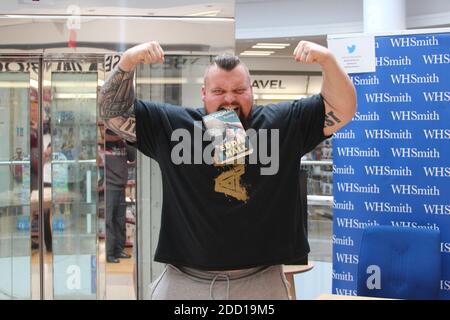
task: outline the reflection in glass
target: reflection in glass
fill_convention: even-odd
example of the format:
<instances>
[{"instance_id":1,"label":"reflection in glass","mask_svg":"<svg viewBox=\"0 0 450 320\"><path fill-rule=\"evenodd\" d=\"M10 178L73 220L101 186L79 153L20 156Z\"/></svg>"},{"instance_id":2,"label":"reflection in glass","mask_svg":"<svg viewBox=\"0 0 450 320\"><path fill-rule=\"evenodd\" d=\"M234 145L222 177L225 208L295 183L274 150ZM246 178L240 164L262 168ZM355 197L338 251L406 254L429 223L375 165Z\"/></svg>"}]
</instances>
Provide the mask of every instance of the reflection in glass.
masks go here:
<instances>
[{"instance_id":1,"label":"reflection in glass","mask_svg":"<svg viewBox=\"0 0 450 320\"><path fill-rule=\"evenodd\" d=\"M113 132L102 127L101 163L104 168L103 190L104 204L102 215L105 225L103 230L106 242L105 251L107 266L107 286L106 299L136 299L135 288L135 227L136 223L135 210L135 166L136 150Z\"/></svg>"},{"instance_id":2,"label":"reflection in glass","mask_svg":"<svg viewBox=\"0 0 450 320\"><path fill-rule=\"evenodd\" d=\"M328 205L308 205L308 238L311 249L309 256L310 261L317 261L332 262L332 231L333 227L332 208Z\"/></svg>"},{"instance_id":3,"label":"reflection in glass","mask_svg":"<svg viewBox=\"0 0 450 320\"><path fill-rule=\"evenodd\" d=\"M0 150L0 278L0 299L31 299L31 259L30 234L32 227L30 223L30 188L31 184L30 169L30 138L29 125L31 120L32 130L37 130L37 118L29 118L30 94L30 73L20 73L0 72L0 136L2 140L2 146ZM33 107L37 109L37 101L31 101Z\"/></svg>"},{"instance_id":4,"label":"reflection in glass","mask_svg":"<svg viewBox=\"0 0 450 320\"><path fill-rule=\"evenodd\" d=\"M97 72L85 72L73 73L53 72L51 80L52 89L51 114L52 161L51 165L52 207L53 256L54 294L54 299L96 299L96 267L97 263L96 232L97 170L96 166L97 134L96 109Z\"/></svg>"},{"instance_id":5,"label":"reflection in glass","mask_svg":"<svg viewBox=\"0 0 450 320\"><path fill-rule=\"evenodd\" d=\"M306 171L308 175L307 182L307 188L309 197L308 202L308 237L311 248L309 259L313 261L317 261L332 262L332 240L333 210L332 206L333 186L332 147L332 139L327 139L318 145L314 150L307 154L302 159L302 169Z\"/></svg>"}]
</instances>

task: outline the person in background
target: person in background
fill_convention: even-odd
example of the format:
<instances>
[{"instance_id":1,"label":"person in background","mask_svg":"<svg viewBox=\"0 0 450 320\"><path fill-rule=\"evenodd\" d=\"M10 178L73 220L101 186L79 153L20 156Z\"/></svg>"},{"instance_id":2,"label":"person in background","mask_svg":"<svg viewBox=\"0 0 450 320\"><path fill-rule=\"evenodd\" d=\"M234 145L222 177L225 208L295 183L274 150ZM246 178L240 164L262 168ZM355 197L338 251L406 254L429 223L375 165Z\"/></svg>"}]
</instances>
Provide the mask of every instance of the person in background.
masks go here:
<instances>
[{"instance_id":1,"label":"person in background","mask_svg":"<svg viewBox=\"0 0 450 320\"><path fill-rule=\"evenodd\" d=\"M131 258L131 256L124 251L126 236L126 199L125 194L128 178L128 163L135 161L136 155L135 149L129 145L119 136L109 129L105 129L105 172L106 182L105 186L106 219L106 257L108 263L119 263L121 259Z\"/></svg>"}]
</instances>

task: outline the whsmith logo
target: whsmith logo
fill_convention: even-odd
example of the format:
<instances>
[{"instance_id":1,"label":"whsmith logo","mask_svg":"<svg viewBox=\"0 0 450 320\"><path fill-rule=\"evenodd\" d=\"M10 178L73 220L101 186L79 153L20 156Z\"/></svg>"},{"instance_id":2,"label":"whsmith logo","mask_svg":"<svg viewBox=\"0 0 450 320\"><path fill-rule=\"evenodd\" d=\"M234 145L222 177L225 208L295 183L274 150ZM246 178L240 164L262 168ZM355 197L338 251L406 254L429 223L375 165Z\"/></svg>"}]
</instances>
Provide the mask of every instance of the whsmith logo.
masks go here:
<instances>
[{"instance_id":1,"label":"whsmith logo","mask_svg":"<svg viewBox=\"0 0 450 320\"><path fill-rule=\"evenodd\" d=\"M389 202L366 202L365 200L364 204L365 208L366 211L371 212L376 212L395 213L412 213L412 208L408 203L392 204Z\"/></svg>"},{"instance_id":2,"label":"whsmith logo","mask_svg":"<svg viewBox=\"0 0 450 320\"><path fill-rule=\"evenodd\" d=\"M412 176L412 170L407 166L403 167L401 166L397 168L392 168L389 166L379 166L375 165L369 166L365 165L364 168L366 172L366 175L375 176Z\"/></svg>"},{"instance_id":3,"label":"whsmith logo","mask_svg":"<svg viewBox=\"0 0 450 320\"><path fill-rule=\"evenodd\" d=\"M336 290L335 289L335 294L339 295L356 296L357 296L357 292L356 290L344 289L339 288L335 288Z\"/></svg>"},{"instance_id":4,"label":"whsmith logo","mask_svg":"<svg viewBox=\"0 0 450 320\"><path fill-rule=\"evenodd\" d=\"M449 91L443 92L445 91L436 91L432 92L423 92L423 95L426 102L449 102L450 100L450 93Z\"/></svg>"},{"instance_id":5,"label":"whsmith logo","mask_svg":"<svg viewBox=\"0 0 450 320\"><path fill-rule=\"evenodd\" d=\"M361 185L357 183L349 182L337 182L337 185L338 191L343 192L358 193L362 193L379 194L380 192L380 188L375 184Z\"/></svg>"},{"instance_id":6,"label":"whsmith logo","mask_svg":"<svg viewBox=\"0 0 450 320\"><path fill-rule=\"evenodd\" d=\"M408 221L391 221L391 225L397 227L408 227L419 228L436 230L440 230L438 225L436 223L430 224L432 223L427 223L424 225L420 224L416 222Z\"/></svg>"},{"instance_id":7,"label":"whsmith logo","mask_svg":"<svg viewBox=\"0 0 450 320\"><path fill-rule=\"evenodd\" d=\"M343 281L347 281L352 282L354 281L354 278L350 272L343 272L337 273L333 268L332 275L332 279Z\"/></svg>"},{"instance_id":8,"label":"whsmith logo","mask_svg":"<svg viewBox=\"0 0 450 320\"><path fill-rule=\"evenodd\" d=\"M448 242L441 242L441 252L444 253L450 253L450 243Z\"/></svg>"},{"instance_id":9,"label":"whsmith logo","mask_svg":"<svg viewBox=\"0 0 450 320\"><path fill-rule=\"evenodd\" d=\"M359 221L359 219L353 218L344 218L338 217L337 216L336 221L339 227L349 228L358 229L363 229L367 227L368 226L377 226L379 225L376 220L370 221L372 220L368 220L364 222Z\"/></svg>"},{"instance_id":10,"label":"whsmith logo","mask_svg":"<svg viewBox=\"0 0 450 320\"><path fill-rule=\"evenodd\" d=\"M379 80L379 78L375 75L371 75L367 77L354 76L350 76L350 78L355 86L377 85L380 83Z\"/></svg>"},{"instance_id":11,"label":"whsmith logo","mask_svg":"<svg viewBox=\"0 0 450 320\"><path fill-rule=\"evenodd\" d=\"M335 199L333 202L333 209L345 210L352 211L354 210L354 204L350 201L337 202Z\"/></svg>"},{"instance_id":12,"label":"whsmith logo","mask_svg":"<svg viewBox=\"0 0 450 320\"><path fill-rule=\"evenodd\" d=\"M394 157L409 158L440 158L440 155L439 151L435 148L432 149L428 148L425 150L419 150L416 148L390 148L392 153Z\"/></svg>"},{"instance_id":13,"label":"whsmith logo","mask_svg":"<svg viewBox=\"0 0 450 320\"><path fill-rule=\"evenodd\" d=\"M354 246L354 240L349 236L338 237L335 235L333 235L332 238L332 243L337 245L348 246Z\"/></svg>"},{"instance_id":14,"label":"whsmith logo","mask_svg":"<svg viewBox=\"0 0 450 320\"><path fill-rule=\"evenodd\" d=\"M379 114L375 111L372 112L370 111L366 113L356 112L353 118L352 117L352 121L379 121L380 119L380 118Z\"/></svg>"},{"instance_id":15,"label":"whsmith logo","mask_svg":"<svg viewBox=\"0 0 450 320\"><path fill-rule=\"evenodd\" d=\"M439 76L437 76L434 72L433 74L419 75L418 75L414 73L412 74L390 74L390 77L393 84L414 84L433 83L439 83Z\"/></svg>"},{"instance_id":16,"label":"whsmith logo","mask_svg":"<svg viewBox=\"0 0 450 320\"><path fill-rule=\"evenodd\" d=\"M374 140L383 139L401 139L403 140L412 139L412 134L408 129L404 130L396 131L392 131L388 129L365 129L365 134L367 139L376 139Z\"/></svg>"},{"instance_id":17,"label":"whsmith logo","mask_svg":"<svg viewBox=\"0 0 450 320\"><path fill-rule=\"evenodd\" d=\"M441 204L423 204L425 211L426 214L443 215L450 215L450 205L446 204L447 205Z\"/></svg>"},{"instance_id":18,"label":"whsmith logo","mask_svg":"<svg viewBox=\"0 0 450 320\"><path fill-rule=\"evenodd\" d=\"M407 93L401 93L397 95L392 95L389 93L366 93L365 96L367 102L370 103L408 103L412 102L412 100L411 96Z\"/></svg>"},{"instance_id":19,"label":"whsmith logo","mask_svg":"<svg viewBox=\"0 0 450 320\"><path fill-rule=\"evenodd\" d=\"M350 165L344 165L343 167L339 167L335 165L333 165L333 174L351 175L354 175L355 173L355 172L354 168Z\"/></svg>"},{"instance_id":20,"label":"whsmith logo","mask_svg":"<svg viewBox=\"0 0 450 320\"><path fill-rule=\"evenodd\" d=\"M439 45L439 43L438 39L434 36L426 36L424 40L423 38L418 39L418 38L414 36L412 37L403 37L391 38L390 40L392 47L416 47L431 46L435 46Z\"/></svg>"},{"instance_id":21,"label":"whsmith logo","mask_svg":"<svg viewBox=\"0 0 450 320\"><path fill-rule=\"evenodd\" d=\"M450 289L450 280L441 280L440 283L440 290L442 290L449 291Z\"/></svg>"},{"instance_id":22,"label":"whsmith logo","mask_svg":"<svg viewBox=\"0 0 450 320\"><path fill-rule=\"evenodd\" d=\"M337 149L339 156L354 157L380 157L380 153L377 148L360 149L359 147L337 147Z\"/></svg>"},{"instance_id":23,"label":"whsmith logo","mask_svg":"<svg viewBox=\"0 0 450 320\"><path fill-rule=\"evenodd\" d=\"M411 195L432 196L439 196L440 194L440 189L434 185L430 186L430 185L425 186L427 187L421 187L417 185L413 184L412 185L408 184L391 184L391 187L393 194Z\"/></svg>"},{"instance_id":24,"label":"whsmith logo","mask_svg":"<svg viewBox=\"0 0 450 320\"><path fill-rule=\"evenodd\" d=\"M348 264L358 264L359 260L359 259L358 255L343 253L336 252L336 258L338 262Z\"/></svg>"},{"instance_id":25,"label":"whsmith logo","mask_svg":"<svg viewBox=\"0 0 450 320\"><path fill-rule=\"evenodd\" d=\"M423 129L424 135L426 139L430 139L445 140L450 139L450 129Z\"/></svg>"},{"instance_id":26,"label":"whsmith logo","mask_svg":"<svg viewBox=\"0 0 450 320\"><path fill-rule=\"evenodd\" d=\"M355 139L356 137L355 133L351 128L350 130L344 129L346 130L341 130L335 133L334 132L333 138L338 139Z\"/></svg>"},{"instance_id":27,"label":"whsmith logo","mask_svg":"<svg viewBox=\"0 0 450 320\"><path fill-rule=\"evenodd\" d=\"M407 56L400 56L397 58L392 58L387 56L384 56L380 57L376 57L376 65L377 67L394 66L407 66L412 65L412 63L411 59Z\"/></svg>"},{"instance_id":28,"label":"whsmith logo","mask_svg":"<svg viewBox=\"0 0 450 320\"><path fill-rule=\"evenodd\" d=\"M450 177L450 167L423 167L424 171L426 176L439 177Z\"/></svg>"},{"instance_id":29,"label":"whsmith logo","mask_svg":"<svg viewBox=\"0 0 450 320\"><path fill-rule=\"evenodd\" d=\"M393 120L396 121L436 121L440 120L440 116L439 113L434 110L432 111L428 110L424 113L420 113L416 111L405 110L401 110L399 111L390 111Z\"/></svg>"},{"instance_id":30,"label":"whsmith logo","mask_svg":"<svg viewBox=\"0 0 450 320\"><path fill-rule=\"evenodd\" d=\"M425 64L449 64L450 62L450 54L446 53L444 54L436 54L422 55Z\"/></svg>"}]
</instances>

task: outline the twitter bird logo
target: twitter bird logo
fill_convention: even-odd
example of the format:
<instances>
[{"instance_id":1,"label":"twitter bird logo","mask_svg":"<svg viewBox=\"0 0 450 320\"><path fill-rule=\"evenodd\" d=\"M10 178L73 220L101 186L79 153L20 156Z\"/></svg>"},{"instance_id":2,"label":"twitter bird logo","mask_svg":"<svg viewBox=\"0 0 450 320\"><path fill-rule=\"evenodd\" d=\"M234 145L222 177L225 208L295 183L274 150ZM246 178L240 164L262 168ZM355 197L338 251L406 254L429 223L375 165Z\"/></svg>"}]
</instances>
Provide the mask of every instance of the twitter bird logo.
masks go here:
<instances>
[{"instance_id":1,"label":"twitter bird logo","mask_svg":"<svg viewBox=\"0 0 450 320\"><path fill-rule=\"evenodd\" d=\"M355 51L356 47L356 45L354 44L350 46L347 46L347 50L349 54L353 53Z\"/></svg>"}]
</instances>

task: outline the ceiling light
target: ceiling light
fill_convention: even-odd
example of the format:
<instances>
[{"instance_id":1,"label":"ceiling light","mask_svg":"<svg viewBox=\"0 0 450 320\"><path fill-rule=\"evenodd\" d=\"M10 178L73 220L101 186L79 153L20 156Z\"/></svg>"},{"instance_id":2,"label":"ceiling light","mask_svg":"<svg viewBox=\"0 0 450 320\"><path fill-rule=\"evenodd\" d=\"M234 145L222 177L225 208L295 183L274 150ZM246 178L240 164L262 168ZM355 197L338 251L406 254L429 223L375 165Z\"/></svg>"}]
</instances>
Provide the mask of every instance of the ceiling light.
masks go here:
<instances>
[{"instance_id":1,"label":"ceiling light","mask_svg":"<svg viewBox=\"0 0 450 320\"><path fill-rule=\"evenodd\" d=\"M270 55L275 52L273 51L252 51L248 50L243 52L239 54L241 55L245 55L262 56L266 56Z\"/></svg>"},{"instance_id":2,"label":"ceiling light","mask_svg":"<svg viewBox=\"0 0 450 320\"><path fill-rule=\"evenodd\" d=\"M290 43L258 43L255 45L262 46L283 46L285 47L290 46Z\"/></svg>"},{"instance_id":3,"label":"ceiling light","mask_svg":"<svg viewBox=\"0 0 450 320\"><path fill-rule=\"evenodd\" d=\"M285 46L271 45L253 45L252 48L259 49L283 49L287 48Z\"/></svg>"}]
</instances>

